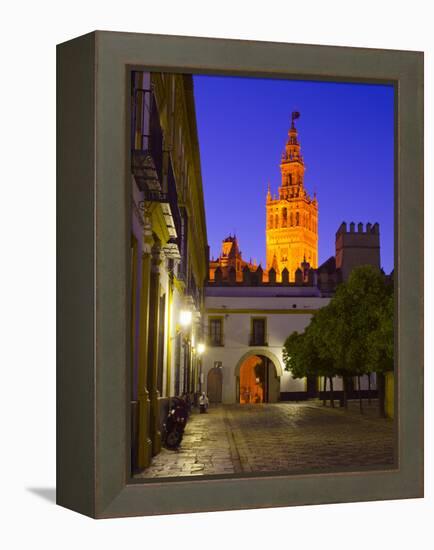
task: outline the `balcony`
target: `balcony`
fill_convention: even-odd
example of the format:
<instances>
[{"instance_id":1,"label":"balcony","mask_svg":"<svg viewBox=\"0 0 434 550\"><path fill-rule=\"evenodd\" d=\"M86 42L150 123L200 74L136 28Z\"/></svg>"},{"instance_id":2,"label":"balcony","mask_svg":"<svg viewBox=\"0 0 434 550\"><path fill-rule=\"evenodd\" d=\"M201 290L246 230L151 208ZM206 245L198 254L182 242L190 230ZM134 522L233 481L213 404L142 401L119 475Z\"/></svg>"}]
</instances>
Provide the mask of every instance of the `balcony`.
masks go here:
<instances>
[{"instance_id":1,"label":"balcony","mask_svg":"<svg viewBox=\"0 0 434 550\"><path fill-rule=\"evenodd\" d=\"M135 89L133 95L134 102L132 112L132 129L131 171L139 188L143 194L144 202L157 202L161 204L163 215L170 238L164 249L169 258L180 260L181 256L181 216L178 201L176 183L169 152L164 150L164 138L156 101L152 89Z\"/></svg>"},{"instance_id":2,"label":"balcony","mask_svg":"<svg viewBox=\"0 0 434 550\"><path fill-rule=\"evenodd\" d=\"M224 347L224 345L223 338L217 339L219 338L213 338L209 336L207 339L207 346L210 347Z\"/></svg>"},{"instance_id":3,"label":"balcony","mask_svg":"<svg viewBox=\"0 0 434 550\"><path fill-rule=\"evenodd\" d=\"M163 131L160 122L160 118L155 97L152 89L138 89L134 89L133 96L132 119L132 170L141 191L147 192L149 183L148 178L149 174L143 173L143 164L149 165L149 158L152 159L153 167L156 173L161 189L149 188L150 193L157 193L162 190L161 185L163 181L164 156L163 141Z\"/></svg>"},{"instance_id":4,"label":"balcony","mask_svg":"<svg viewBox=\"0 0 434 550\"><path fill-rule=\"evenodd\" d=\"M252 319L251 326L251 330L249 338L249 346L268 346L267 337L267 326L266 319L261 318Z\"/></svg>"},{"instance_id":5,"label":"balcony","mask_svg":"<svg viewBox=\"0 0 434 550\"><path fill-rule=\"evenodd\" d=\"M255 337L251 335L250 334L249 341L249 346L268 346L268 342L266 336L260 337Z\"/></svg>"},{"instance_id":6,"label":"balcony","mask_svg":"<svg viewBox=\"0 0 434 550\"><path fill-rule=\"evenodd\" d=\"M160 203L166 226L170 237L165 249L169 253L168 256L174 259L181 259L180 251L181 219L177 196L176 185L171 166L170 159L168 173L166 178L166 184L160 181L152 155L147 151L143 151L135 150L132 156L132 172L139 188L143 194L143 202L156 202Z\"/></svg>"},{"instance_id":7,"label":"balcony","mask_svg":"<svg viewBox=\"0 0 434 550\"><path fill-rule=\"evenodd\" d=\"M188 280L188 283L186 287L186 298L190 303L192 307L199 311L201 306L201 295L200 290L196 283L194 276L191 274Z\"/></svg>"}]
</instances>

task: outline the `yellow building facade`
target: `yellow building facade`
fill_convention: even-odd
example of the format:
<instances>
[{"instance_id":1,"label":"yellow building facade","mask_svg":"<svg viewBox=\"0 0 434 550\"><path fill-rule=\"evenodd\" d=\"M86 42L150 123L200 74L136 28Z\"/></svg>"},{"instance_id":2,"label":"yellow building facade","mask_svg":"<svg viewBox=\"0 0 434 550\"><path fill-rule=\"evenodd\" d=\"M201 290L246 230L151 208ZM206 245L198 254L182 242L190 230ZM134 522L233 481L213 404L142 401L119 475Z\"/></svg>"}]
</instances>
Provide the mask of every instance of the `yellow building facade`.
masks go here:
<instances>
[{"instance_id":1,"label":"yellow building facade","mask_svg":"<svg viewBox=\"0 0 434 550\"><path fill-rule=\"evenodd\" d=\"M294 120L299 117L299 113L293 113L291 127L288 134L288 139L282 157L280 166L281 174L281 184L278 190L278 194L273 196L269 185L266 200L266 270L275 269L277 282L281 280L282 271L286 268L289 273L289 281L295 281L295 272L303 262L309 263L311 268L318 268L318 203L315 195L311 199L304 186L304 178L305 166Z\"/></svg>"},{"instance_id":2,"label":"yellow building facade","mask_svg":"<svg viewBox=\"0 0 434 550\"><path fill-rule=\"evenodd\" d=\"M198 346L202 339L203 288L208 272L208 249L192 76L188 75L134 71L131 76L131 331L131 469L133 473L143 470L160 451L163 443L163 427L171 397L183 395L193 400L200 388L200 358Z\"/></svg>"}]
</instances>

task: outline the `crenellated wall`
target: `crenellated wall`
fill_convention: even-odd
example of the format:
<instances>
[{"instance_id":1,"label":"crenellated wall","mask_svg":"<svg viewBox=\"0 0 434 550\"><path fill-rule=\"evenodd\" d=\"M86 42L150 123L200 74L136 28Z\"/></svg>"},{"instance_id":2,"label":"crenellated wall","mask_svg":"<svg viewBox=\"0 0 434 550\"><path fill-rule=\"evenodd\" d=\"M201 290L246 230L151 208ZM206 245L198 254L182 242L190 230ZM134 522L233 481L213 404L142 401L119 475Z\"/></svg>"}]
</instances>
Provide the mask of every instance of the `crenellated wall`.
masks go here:
<instances>
[{"instance_id":1,"label":"crenellated wall","mask_svg":"<svg viewBox=\"0 0 434 550\"><path fill-rule=\"evenodd\" d=\"M227 270L217 267L213 273L214 277L208 282L208 286L281 286L317 286L318 277L317 276L318 270L312 268L306 263L303 269L299 268L291 273L286 268L282 271L280 280L277 280L276 272L273 267L269 271L264 271L261 266L255 267L243 266L241 278L237 278L234 267Z\"/></svg>"},{"instance_id":2,"label":"crenellated wall","mask_svg":"<svg viewBox=\"0 0 434 550\"><path fill-rule=\"evenodd\" d=\"M344 281L348 279L350 273L355 267L363 265L372 265L380 268L380 230L378 222L373 224L369 223L365 226L361 223L356 224L352 221L348 226L344 221L337 230L335 243L336 249L336 269L340 270Z\"/></svg>"}]
</instances>

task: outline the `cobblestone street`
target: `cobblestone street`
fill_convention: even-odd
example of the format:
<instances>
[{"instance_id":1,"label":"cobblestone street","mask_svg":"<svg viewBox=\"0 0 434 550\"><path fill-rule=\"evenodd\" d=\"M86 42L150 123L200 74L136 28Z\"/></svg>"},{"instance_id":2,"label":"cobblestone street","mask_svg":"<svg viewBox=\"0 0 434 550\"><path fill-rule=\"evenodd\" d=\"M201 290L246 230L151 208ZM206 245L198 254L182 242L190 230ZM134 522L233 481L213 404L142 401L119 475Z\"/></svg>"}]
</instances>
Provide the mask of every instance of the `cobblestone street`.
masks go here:
<instances>
[{"instance_id":1,"label":"cobblestone street","mask_svg":"<svg viewBox=\"0 0 434 550\"><path fill-rule=\"evenodd\" d=\"M393 466L393 421L377 418L373 410L362 416L355 410L345 411L339 408L323 407L315 402L301 403L286 403L255 405L228 405L211 407L207 415L192 412L180 449L176 451L164 450L154 458L151 466L136 477L141 478L227 474L257 472L283 472L296 473L389 467Z\"/></svg>"}]
</instances>

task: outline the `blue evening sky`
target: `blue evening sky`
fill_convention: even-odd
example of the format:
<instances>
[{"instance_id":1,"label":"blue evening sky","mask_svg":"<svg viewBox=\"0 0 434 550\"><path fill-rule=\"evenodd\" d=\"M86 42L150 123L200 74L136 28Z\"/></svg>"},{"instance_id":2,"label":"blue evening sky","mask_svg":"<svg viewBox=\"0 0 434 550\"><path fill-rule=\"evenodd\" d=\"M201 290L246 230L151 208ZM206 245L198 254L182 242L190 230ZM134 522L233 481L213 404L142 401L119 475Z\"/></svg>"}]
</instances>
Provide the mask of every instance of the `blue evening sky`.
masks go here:
<instances>
[{"instance_id":1,"label":"blue evening sky","mask_svg":"<svg viewBox=\"0 0 434 550\"><path fill-rule=\"evenodd\" d=\"M265 267L265 203L268 180L274 195L280 184L280 158L286 142L292 111L298 110L302 115L296 122L305 163L305 186L311 197L316 190L319 206L319 264L334 255L335 233L341 222L380 223L381 263L387 274L393 269L394 107L393 86L382 85L207 76L194 76L194 85L210 256L219 256L222 239L235 231L245 260L255 259Z\"/></svg>"}]
</instances>

